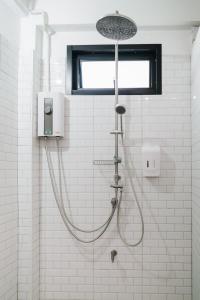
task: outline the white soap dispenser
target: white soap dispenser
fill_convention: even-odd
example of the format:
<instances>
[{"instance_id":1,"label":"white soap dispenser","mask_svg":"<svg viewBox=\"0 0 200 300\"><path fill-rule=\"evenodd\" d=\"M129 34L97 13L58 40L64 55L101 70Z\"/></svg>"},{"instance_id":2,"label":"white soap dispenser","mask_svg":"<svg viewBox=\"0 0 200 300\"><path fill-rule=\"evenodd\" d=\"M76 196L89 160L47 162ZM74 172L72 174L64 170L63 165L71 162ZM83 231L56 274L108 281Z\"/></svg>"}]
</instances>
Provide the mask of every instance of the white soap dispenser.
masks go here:
<instances>
[{"instance_id":1,"label":"white soap dispenser","mask_svg":"<svg viewBox=\"0 0 200 300\"><path fill-rule=\"evenodd\" d=\"M160 145L146 144L142 147L143 161L143 176L146 177L159 177L160 175Z\"/></svg>"}]
</instances>

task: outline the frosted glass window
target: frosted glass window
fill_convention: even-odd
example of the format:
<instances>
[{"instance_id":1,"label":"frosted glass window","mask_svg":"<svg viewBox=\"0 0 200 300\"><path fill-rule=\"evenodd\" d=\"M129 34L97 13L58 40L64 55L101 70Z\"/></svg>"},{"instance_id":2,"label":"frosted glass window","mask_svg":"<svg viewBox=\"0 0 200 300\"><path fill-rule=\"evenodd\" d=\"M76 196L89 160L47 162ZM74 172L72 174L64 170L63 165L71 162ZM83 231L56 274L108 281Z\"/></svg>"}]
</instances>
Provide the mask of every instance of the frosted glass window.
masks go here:
<instances>
[{"instance_id":1,"label":"frosted glass window","mask_svg":"<svg viewBox=\"0 0 200 300\"><path fill-rule=\"evenodd\" d=\"M114 88L115 70L115 61L81 61L82 88L89 89ZM150 64L148 60L142 60L140 61L119 61L119 88L149 88L150 84Z\"/></svg>"}]
</instances>

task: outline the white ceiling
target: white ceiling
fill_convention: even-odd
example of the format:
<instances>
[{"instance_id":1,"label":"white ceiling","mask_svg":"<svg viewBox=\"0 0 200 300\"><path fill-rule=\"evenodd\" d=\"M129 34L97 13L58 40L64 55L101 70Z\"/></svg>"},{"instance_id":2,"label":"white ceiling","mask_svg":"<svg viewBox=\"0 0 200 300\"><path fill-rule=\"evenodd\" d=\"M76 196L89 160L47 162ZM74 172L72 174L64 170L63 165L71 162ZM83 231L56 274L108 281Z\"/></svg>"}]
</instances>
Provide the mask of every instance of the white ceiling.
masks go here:
<instances>
[{"instance_id":1,"label":"white ceiling","mask_svg":"<svg viewBox=\"0 0 200 300\"><path fill-rule=\"evenodd\" d=\"M7 6L11 8L14 13L20 16L22 16L27 15L29 11L34 9L37 0L0 0L1 1Z\"/></svg>"},{"instance_id":2,"label":"white ceiling","mask_svg":"<svg viewBox=\"0 0 200 300\"><path fill-rule=\"evenodd\" d=\"M72 0L37 0L36 9L41 9L46 10L49 14L51 24L94 24L97 19L107 14L112 13L116 10L133 18L139 26L178 26L189 25L195 23L199 24L200 18L200 0ZM22 0L25 1L29 0Z\"/></svg>"},{"instance_id":3,"label":"white ceiling","mask_svg":"<svg viewBox=\"0 0 200 300\"><path fill-rule=\"evenodd\" d=\"M34 9L36 1L34 0L16 0L16 2L20 2L26 7L29 9Z\"/></svg>"}]
</instances>

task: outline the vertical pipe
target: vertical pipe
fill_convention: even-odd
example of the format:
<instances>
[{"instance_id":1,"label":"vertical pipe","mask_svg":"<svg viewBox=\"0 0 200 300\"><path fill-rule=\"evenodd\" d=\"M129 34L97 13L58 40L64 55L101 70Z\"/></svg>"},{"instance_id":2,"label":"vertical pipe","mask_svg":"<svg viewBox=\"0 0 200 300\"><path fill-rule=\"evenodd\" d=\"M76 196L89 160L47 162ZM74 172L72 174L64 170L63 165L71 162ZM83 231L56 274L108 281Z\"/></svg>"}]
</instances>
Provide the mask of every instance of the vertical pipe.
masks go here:
<instances>
[{"instance_id":1,"label":"vertical pipe","mask_svg":"<svg viewBox=\"0 0 200 300\"><path fill-rule=\"evenodd\" d=\"M47 82L48 92L51 92L51 33L48 33L47 31Z\"/></svg>"},{"instance_id":2,"label":"vertical pipe","mask_svg":"<svg viewBox=\"0 0 200 300\"><path fill-rule=\"evenodd\" d=\"M115 47L115 105L119 104L118 103L118 42L116 42Z\"/></svg>"},{"instance_id":3,"label":"vertical pipe","mask_svg":"<svg viewBox=\"0 0 200 300\"><path fill-rule=\"evenodd\" d=\"M115 106L118 104L118 44L116 41L115 48ZM118 134L115 134L115 158L117 161L118 157ZM119 162L115 161L115 184L117 185L119 180L118 177L118 163ZM118 115L116 111L115 112L115 129L117 132L118 128ZM115 111L115 107L114 106L114 108Z\"/></svg>"}]
</instances>

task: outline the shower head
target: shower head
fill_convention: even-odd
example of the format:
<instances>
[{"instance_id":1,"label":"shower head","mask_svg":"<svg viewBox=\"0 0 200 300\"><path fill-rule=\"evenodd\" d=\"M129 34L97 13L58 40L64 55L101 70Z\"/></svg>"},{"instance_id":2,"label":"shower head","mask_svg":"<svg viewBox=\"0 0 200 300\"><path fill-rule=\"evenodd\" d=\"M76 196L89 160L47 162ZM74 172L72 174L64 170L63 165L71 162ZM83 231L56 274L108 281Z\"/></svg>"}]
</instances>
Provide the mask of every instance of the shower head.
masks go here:
<instances>
[{"instance_id":1,"label":"shower head","mask_svg":"<svg viewBox=\"0 0 200 300\"><path fill-rule=\"evenodd\" d=\"M134 21L128 17L120 14L119 13L117 10L115 14L108 15L98 20L96 24L96 28L99 33L105 37L109 39L120 40L124 40L129 39L135 35L137 31L137 27Z\"/></svg>"},{"instance_id":2,"label":"shower head","mask_svg":"<svg viewBox=\"0 0 200 300\"><path fill-rule=\"evenodd\" d=\"M125 113L126 111L126 110L125 106L121 105L122 104L117 104L115 107L115 111L119 114L121 115Z\"/></svg>"}]
</instances>

